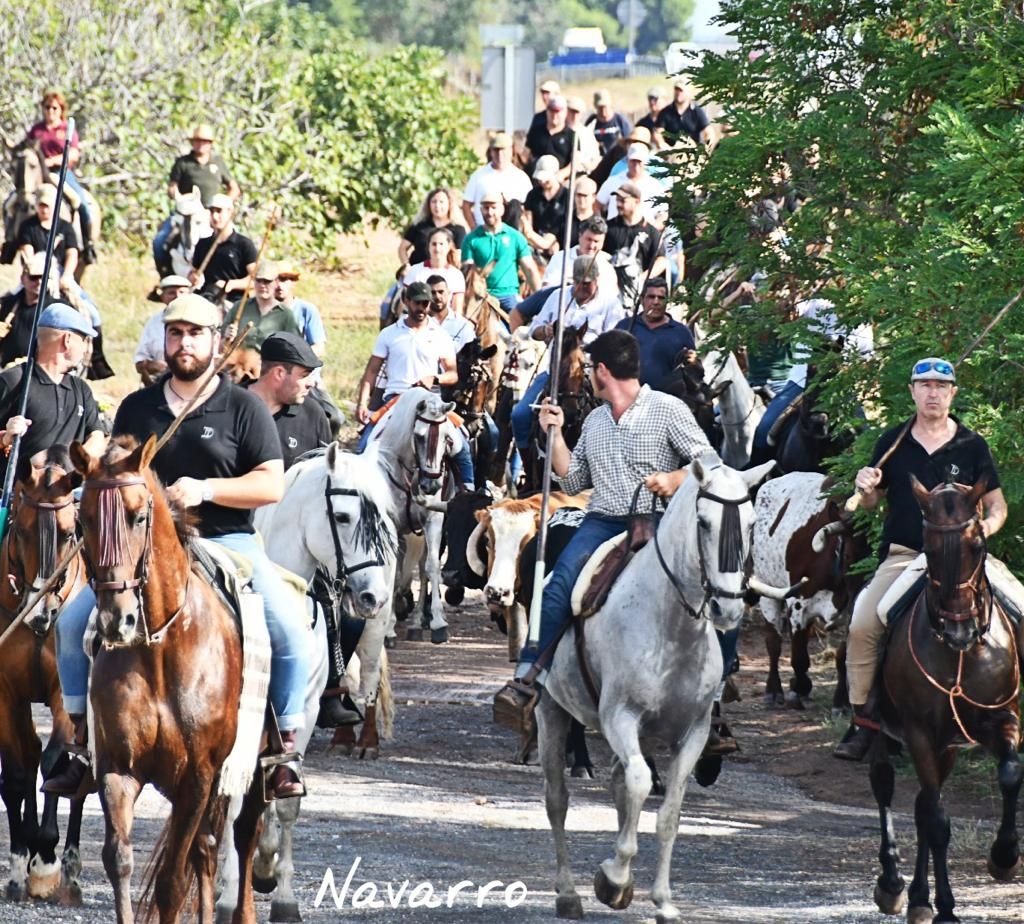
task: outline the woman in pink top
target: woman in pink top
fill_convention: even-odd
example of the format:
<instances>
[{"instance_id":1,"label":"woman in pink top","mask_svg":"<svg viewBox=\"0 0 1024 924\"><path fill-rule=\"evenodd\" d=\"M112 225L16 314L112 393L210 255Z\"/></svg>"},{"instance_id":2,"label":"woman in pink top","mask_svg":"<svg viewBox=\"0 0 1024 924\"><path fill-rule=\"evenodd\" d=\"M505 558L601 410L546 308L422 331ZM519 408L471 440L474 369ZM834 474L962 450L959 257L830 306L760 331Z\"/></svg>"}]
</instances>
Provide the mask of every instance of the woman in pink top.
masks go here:
<instances>
[{"instance_id":1,"label":"woman in pink top","mask_svg":"<svg viewBox=\"0 0 1024 924\"><path fill-rule=\"evenodd\" d=\"M465 287L465 280L458 262L458 254L453 236L449 228L439 228L430 234L428 245L428 260L411 265L402 279L404 287L418 281L426 282L429 277L436 274L445 277L452 297L449 309L460 316L463 312Z\"/></svg>"}]
</instances>

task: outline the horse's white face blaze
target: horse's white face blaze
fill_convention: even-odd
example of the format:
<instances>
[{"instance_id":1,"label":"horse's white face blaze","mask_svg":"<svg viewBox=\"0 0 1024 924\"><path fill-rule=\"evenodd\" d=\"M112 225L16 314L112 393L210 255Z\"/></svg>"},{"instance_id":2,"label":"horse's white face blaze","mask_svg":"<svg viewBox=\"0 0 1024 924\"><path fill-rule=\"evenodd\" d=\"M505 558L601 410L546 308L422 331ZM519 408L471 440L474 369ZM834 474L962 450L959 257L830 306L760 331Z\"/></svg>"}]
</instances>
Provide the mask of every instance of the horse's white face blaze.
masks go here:
<instances>
[{"instance_id":1,"label":"horse's white face blaze","mask_svg":"<svg viewBox=\"0 0 1024 924\"><path fill-rule=\"evenodd\" d=\"M488 577L484 592L488 602L510 607L513 601L519 560L522 549L537 531L536 513L532 510L513 513L498 506L489 510Z\"/></svg>"},{"instance_id":2,"label":"horse's white face blaze","mask_svg":"<svg viewBox=\"0 0 1024 924\"><path fill-rule=\"evenodd\" d=\"M418 492L425 496L437 494L443 488L443 465L445 457L452 447L455 439L454 427L446 416L453 406L436 396L422 400L417 407L417 414L413 429L413 445L417 466Z\"/></svg>"}]
</instances>

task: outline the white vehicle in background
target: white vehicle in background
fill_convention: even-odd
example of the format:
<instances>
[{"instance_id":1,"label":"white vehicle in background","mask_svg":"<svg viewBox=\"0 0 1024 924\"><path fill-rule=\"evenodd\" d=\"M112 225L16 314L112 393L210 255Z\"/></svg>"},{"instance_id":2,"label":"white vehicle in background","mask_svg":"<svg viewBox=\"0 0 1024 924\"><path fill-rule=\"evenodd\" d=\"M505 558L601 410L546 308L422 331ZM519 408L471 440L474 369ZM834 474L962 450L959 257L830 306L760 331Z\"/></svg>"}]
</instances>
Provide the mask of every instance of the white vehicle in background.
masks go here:
<instances>
[{"instance_id":1,"label":"white vehicle in background","mask_svg":"<svg viewBox=\"0 0 1024 924\"><path fill-rule=\"evenodd\" d=\"M695 69L701 65L704 52L704 48L689 40L670 43L664 54L666 72L669 77L674 76L685 70Z\"/></svg>"},{"instance_id":2,"label":"white vehicle in background","mask_svg":"<svg viewBox=\"0 0 1024 924\"><path fill-rule=\"evenodd\" d=\"M563 55L582 52L589 52L602 55L607 51L607 46L604 41L601 27L572 27L565 30L563 37L560 52Z\"/></svg>"}]
</instances>

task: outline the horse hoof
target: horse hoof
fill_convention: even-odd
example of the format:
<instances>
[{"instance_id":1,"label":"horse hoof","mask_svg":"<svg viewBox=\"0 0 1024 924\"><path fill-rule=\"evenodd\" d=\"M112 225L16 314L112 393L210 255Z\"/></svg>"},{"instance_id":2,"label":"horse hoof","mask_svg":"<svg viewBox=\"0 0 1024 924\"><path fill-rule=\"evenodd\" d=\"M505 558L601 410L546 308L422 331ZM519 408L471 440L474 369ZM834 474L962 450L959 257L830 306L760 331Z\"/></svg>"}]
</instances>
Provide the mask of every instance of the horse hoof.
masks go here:
<instances>
[{"instance_id":1,"label":"horse hoof","mask_svg":"<svg viewBox=\"0 0 1024 924\"><path fill-rule=\"evenodd\" d=\"M876 883L873 897L876 905L881 913L889 915L896 915L901 914L905 906L907 895L905 887L901 882L900 892L894 894L887 891L879 884Z\"/></svg>"},{"instance_id":2,"label":"horse hoof","mask_svg":"<svg viewBox=\"0 0 1024 924\"><path fill-rule=\"evenodd\" d=\"M570 772L571 778L585 778L594 779L595 777L593 768L591 766L583 765L576 766L573 766Z\"/></svg>"},{"instance_id":3,"label":"horse hoof","mask_svg":"<svg viewBox=\"0 0 1024 924\"><path fill-rule=\"evenodd\" d=\"M407 641L415 642L419 642L423 641L423 632L422 628L414 627L410 627L407 631L406 637Z\"/></svg>"},{"instance_id":4,"label":"horse hoof","mask_svg":"<svg viewBox=\"0 0 1024 924\"><path fill-rule=\"evenodd\" d=\"M262 894L270 894L274 892L277 886L277 882L276 877L267 877L259 876L254 872L252 876L252 885L254 890Z\"/></svg>"},{"instance_id":5,"label":"horse hoof","mask_svg":"<svg viewBox=\"0 0 1024 924\"><path fill-rule=\"evenodd\" d=\"M657 797L664 797L666 792L666 788L663 782L658 780L653 782L649 795Z\"/></svg>"},{"instance_id":6,"label":"horse hoof","mask_svg":"<svg viewBox=\"0 0 1024 924\"><path fill-rule=\"evenodd\" d=\"M435 629L432 629L430 639L433 644L443 644L447 643L449 639L447 626Z\"/></svg>"},{"instance_id":7,"label":"horse hoof","mask_svg":"<svg viewBox=\"0 0 1024 924\"><path fill-rule=\"evenodd\" d=\"M766 692L763 697L763 703L767 708L772 709L778 708L785 705L785 698L781 692Z\"/></svg>"},{"instance_id":8,"label":"horse hoof","mask_svg":"<svg viewBox=\"0 0 1024 924\"><path fill-rule=\"evenodd\" d=\"M28 896L24 884L13 881L8 881L5 892L7 900L13 902L19 902L27 900Z\"/></svg>"},{"instance_id":9,"label":"horse hoof","mask_svg":"<svg viewBox=\"0 0 1024 924\"><path fill-rule=\"evenodd\" d=\"M584 916L581 899L577 894L571 895L562 895L556 896L556 914L558 918L576 920L582 919Z\"/></svg>"},{"instance_id":10,"label":"horse hoof","mask_svg":"<svg viewBox=\"0 0 1024 924\"><path fill-rule=\"evenodd\" d=\"M215 924L231 924L234 920L234 908L226 907L227 906L217 905L216 909Z\"/></svg>"},{"instance_id":11,"label":"horse hoof","mask_svg":"<svg viewBox=\"0 0 1024 924\"><path fill-rule=\"evenodd\" d=\"M805 710L806 707L803 699L799 694L794 691L789 691L785 697L784 703L786 708L800 711Z\"/></svg>"},{"instance_id":12,"label":"horse hoof","mask_svg":"<svg viewBox=\"0 0 1024 924\"><path fill-rule=\"evenodd\" d=\"M908 924L932 924L934 912L931 906L914 906L908 909L907 914L907 920Z\"/></svg>"},{"instance_id":13,"label":"horse hoof","mask_svg":"<svg viewBox=\"0 0 1024 924\"><path fill-rule=\"evenodd\" d=\"M61 864L56 860L51 863L46 863L37 856L33 857L30 863L27 890L29 896L33 898L50 899L57 893L61 882Z\"/></svg>"},{"instance_id":14,"label":"horse hoof","mask_svg":"<svg viewBox=\"0 0 1024 924\"><path fill-rule=\"evenodd\" d=\"M460 586L456 586L446 588L445 595L445 601L450 605L455 607L459 606L463 602L465 594L465 588Z\"/></svg>"},{"instance_id":15,"label":"horse hoof","mask_svg":"<svg viewBox=\"0 0 1024 924\"><path fill-rule=\"evenodd\" d=\"M282 901L272 901L269 921L273 924L299 924L302 920L297 901L292 901L286 902Z\"/></svg>"},{"instance_id":16,"label":"horse hoof","mask_svg":"<svg viewBox=\"0 0 1024 924\"><path fill-rule=\"evenodd\" d=\"M987 861L988 872L993 879L1000 882L1007 882L1014 879L1018 871L1020 864L1020 857L1009 867L1003 867L996 864L990 854Z\"/></svg>"},{"instance_id":17,"label":"horse hoof","mask_svg":"<svg viewBox=\"0 0 1024 924\"><path fill-rule=\"evenodd\" d=\"M629 879L623 888L617 887L610 882L603 870L599 868L594 877L594 886L595 896L604 904L614 910L623 910L631 904L633 896L633 878Z\"/></svg>"},{"instance_id":18,"label":"horse hoof","mask_svg":"<svg viewBox=\"0 0 1024 924\"><path fill-rule=\"evenodd\" d=\"M384 648L390 650L394 650L397 645L397 638L394 636L386 636L384 640Z\"/></svg>"},{"instance_id":19,"label":"horse hoof","mask_svg":"<svg viewBox=\"0 0 1024 924\"><path fill-rule=\"evenodd\" d=\"M706 788L714 784L717 780L721 770L723 758L719 756L699 758L694 770L695 781L702 787Z\"/></svg>"},{"instance_id":20,"label":"horse hoof","mask_svg":"<svg viewBox=\"0 0 1024 924\"><path fill-rule=\"evenodd\" d=\"M359 750L359 751L356 757L361 760L369 759L372 760L377 760L379 757L379 747L367 747Z\"/></svg>"},{"instance_id":21,"label":"horse hoof","mask_svg":"<svg viewBox=\"0 0 1024 924\"><path fill-rule=\"evenodd\" d=\"M83 903L83 896L80 884L76 879L65 879L62 884L58 892L57 901L61 906L72 908L81 907Z\"/></svg>"}]
</instances>

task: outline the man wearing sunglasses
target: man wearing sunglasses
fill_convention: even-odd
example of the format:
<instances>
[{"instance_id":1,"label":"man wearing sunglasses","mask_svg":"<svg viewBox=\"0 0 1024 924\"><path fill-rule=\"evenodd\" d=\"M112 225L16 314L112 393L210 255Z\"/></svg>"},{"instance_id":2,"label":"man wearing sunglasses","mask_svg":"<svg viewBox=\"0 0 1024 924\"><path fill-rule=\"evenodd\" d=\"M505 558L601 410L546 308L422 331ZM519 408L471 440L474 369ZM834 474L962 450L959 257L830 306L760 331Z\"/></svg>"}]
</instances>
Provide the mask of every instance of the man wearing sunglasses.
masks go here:
<instances>
[{"instance_id":1,"label":"man wearing sunglasses","mask_svg":"<svg viewBox=\"0 0 1024 924\"><path fill-rule=\"evenodd\" d=\"M20 279L22 285L0 297L0 367L5 367L26 356L30 339L35 307L39 297L45 257L45 253L36 253L23 262L23 269Z\"/></svg>"},{"instance_id":2,"label":"man wearing sunglasses","mask_svg":"<svg viewBox=\"0 0 1024 924\"><path fill-rule=\"evenodd\" d=\"M847 660L850 701L855 713L850 728L833 753L841 759L862 760L879 725L871 701L879 650L886 630L877 610L886 592L923 549L922 516L910 484L913 475L929 490L948 480L972 486L985 478L989 490L982 496L983 518L981 524L986 537L995 534L1006 522L1007 506L989 447L981 436L963 426L950 412L957 390L955 367L945 359L930 357L917 362L911 369L910 392L917 410L912 426L902 437L903 423L882 434L874 449L871 464L859 470L855 482L864 509L873 510L884 497L888 502L878 557L880 563L873 578L856 599L850 625ZM878 463L899 438L899 444L882 466Z\"/></svg>"}]
</instances>

